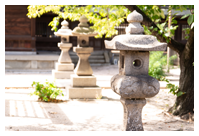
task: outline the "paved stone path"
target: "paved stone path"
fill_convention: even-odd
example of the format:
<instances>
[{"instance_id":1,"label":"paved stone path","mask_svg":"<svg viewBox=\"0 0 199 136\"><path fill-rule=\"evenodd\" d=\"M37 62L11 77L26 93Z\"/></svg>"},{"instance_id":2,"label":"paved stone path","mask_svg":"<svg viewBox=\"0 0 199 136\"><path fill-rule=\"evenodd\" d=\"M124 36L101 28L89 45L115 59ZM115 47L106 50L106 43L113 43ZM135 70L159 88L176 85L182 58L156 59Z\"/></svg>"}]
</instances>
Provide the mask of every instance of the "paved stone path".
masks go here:
<instances>
[{"instance_id":1,"label":"paved stone path","mask_svg":"<svg viewBox=\"0 0 199 136\"><path fill-rule=\"evenodd\" d=\"M121 131L123 122L123 109L122 105L119 100L120 96L116 94L110 89L102 89L102 95L103 95L102 99L96 100L71 100L64 102L58 103L54 103L38 102L36 96L30 96L29 93L35 90L32 89L5 89L5 131ZM161 89L158 95L152 98L147 99L147 103L144 107L142 113L142 119L144 130L147 131L194 131L194 122L185 121L178 118L179 117L174 117L164 114L164 111L167 111L169 107L173 105L175 101L176 97L168 92L168 89ZM39 79L43 81L47 77L51 78L51 74L47 75L38 74L38 76L35 74L26 74L6 73L5 83L5 87L9 87L8 85L15 87L16 83L23 82L27 84L33 80L37 80ZM111 77L116 73L118 73L118 70L116 66L107 66L105 67L99 67L93 68L94 74L101 78L97 78L107 84L110 84L109 79L102 76ZM25 86L24 83L20 85ZM9 84L6 82L10 81ZM24 82L27 80L29 82ZM179 76L179 70L178 73Z\"/></svg>"},{"instance_id":2,"label":"paved stone path","mask_svg":"<svg viewBox=\"0 0 199 136\"><path fill-rule=\"evenodd\" d=\"M5 89L5 130L8 131L121 131L123 115L123 109L122 105L119 100L119 96L113 93L111 89L104 89L102 93L103 94L103 98L99 100L72 100L65 102L58 103L54 103L38 102L36 96L30 96L29 93L34 90L30 89L26 89L22 90L18 89L13 90L11 89ZM175 117L171 117L162 113L165 111L172 105L175 100L175 96L168 94L168 90L161 90L160 93L153 98L147 99L147 104L143 107L142 117L144 129L146 131L170 131L174 130L193 131L194 129L194 123L192 122L184 121Z\"/></svg>"}]
</instances>

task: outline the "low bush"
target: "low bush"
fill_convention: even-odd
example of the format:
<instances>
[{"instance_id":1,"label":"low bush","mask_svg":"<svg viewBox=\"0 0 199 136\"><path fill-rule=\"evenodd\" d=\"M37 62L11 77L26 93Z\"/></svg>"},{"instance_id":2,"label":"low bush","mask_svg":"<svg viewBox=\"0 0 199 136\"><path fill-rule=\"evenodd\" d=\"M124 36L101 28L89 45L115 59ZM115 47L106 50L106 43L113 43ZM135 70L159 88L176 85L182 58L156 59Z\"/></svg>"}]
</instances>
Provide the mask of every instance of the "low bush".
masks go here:
<instances>
[{"instance_id":1,"label":"low bush","mask_svg":"<svg viewBox=\"0 0 199 136\"><path fill-rule=\"evenodd\" d=\"M54 82L52 83L51 83L46 80L47 81L43 84L39 82L35 82L35 80L32 84L32 87L35 87L35 91L32 93L30 94L32 95L36 95L40 97L38 98L39 100L48 102L51 101L55 101L57 96L61 94L63 96L65 95L61 92L63 91L61 90L55 86Z\"/></svg>"},{"instance_id":2,"label":"low bush","mask_svg":"<svg viewBox=\"0 0 199 136\"><path fill-rule=\"evenodd\" d=\"M163 51L152 51L150 52L149 63L149 70L148 74L153 77L157 79L158 80L162 79L161 78L161 77L165 77L166 76L165 73L164 68L167 64L167 56L163 54ZM170 57L169 60L170 66L173 65L173 60L177 58L177 55L174 55Z\"/></svg>"}]
</instances>

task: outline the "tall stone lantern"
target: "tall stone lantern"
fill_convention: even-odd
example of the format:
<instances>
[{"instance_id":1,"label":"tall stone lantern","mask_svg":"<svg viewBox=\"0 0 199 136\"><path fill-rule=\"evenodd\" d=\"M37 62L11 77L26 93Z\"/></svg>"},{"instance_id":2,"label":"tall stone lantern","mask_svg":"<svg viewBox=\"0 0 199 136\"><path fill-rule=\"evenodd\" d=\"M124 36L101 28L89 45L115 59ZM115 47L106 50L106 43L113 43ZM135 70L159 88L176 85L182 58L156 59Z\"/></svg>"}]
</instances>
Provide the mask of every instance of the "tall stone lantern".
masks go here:
<instances>
[{"instance_id":1,"label":"tall stone lantern","mask_svg":"<svg viewBox=\"0 0 199 136\"><path fill-rule=\"evenodd\" d=\"M74 64L73 64L68 52L68 51L72 46L71 42L70 44L69 41L69 36L71 35L72 29L71 31L68 27L68 23L66 20L62 21L61 25L62 25L61 29L58 30L58 32L53 33L57 36L61 36L61 43L58 43L58 47L61 49L61 53L58 60L58 63L56 63L55 68L55 70L52 70L53 77L59 79L65 79L65 78L69 79L71 74L74 74L73 69L74 71Z\"/></svg>"},{"instance_id":2,"label":"tall stone lantern","mask_svg":"<svg viewBox=\"0 0 199 136\"><path fill-rule=\"evenodd\" d=\"M71 74L72 86L68 87L67 91L69 100L70 99L83 98L95 99L94 98L101 96L101 88L97 86L96 85L96 78L93 74L93 72L88 60L89 57L93 51L93 47L89 47L89 37L94 36L95 36L99 33L94 32L94 30L90 28L88 24L87 25L88 20L84 14L83 16L81 16L79 20L80 22L77 27L76 26L72 32L72 36L77 36L77 47L73 47L73 51L76 52L79 58L77 65L74 71L74 73L76 74L72 75Z\"/></svg>"},{"instance_id":3,"label":"tall stone lantern","mask_svg":"<svg viewBox=\"0 0 199 136\"><path fill-rule=\"evenodd\" d=\"M119 63L119 74L112 77L111 82L111 87L114 92L121 96L120 100L122 104L124 109L123 128L124 131L143 131L142 118L142 109L146 102L146 98L154 97L159 91L160 85L158 81L154 78L148 75L149 61L149 51L165 51L167 44L165 43L161 43L157 41L156 37L149 35L143 35L144 29L140 24L143 20L143 16L136 11L134 11L128 15L127 20L129 22L129 26L126 29L126 35L120 35L116 36L110 41L105 40L105 44L106 48L120 50Z\"/></svg>"}]
</instances>

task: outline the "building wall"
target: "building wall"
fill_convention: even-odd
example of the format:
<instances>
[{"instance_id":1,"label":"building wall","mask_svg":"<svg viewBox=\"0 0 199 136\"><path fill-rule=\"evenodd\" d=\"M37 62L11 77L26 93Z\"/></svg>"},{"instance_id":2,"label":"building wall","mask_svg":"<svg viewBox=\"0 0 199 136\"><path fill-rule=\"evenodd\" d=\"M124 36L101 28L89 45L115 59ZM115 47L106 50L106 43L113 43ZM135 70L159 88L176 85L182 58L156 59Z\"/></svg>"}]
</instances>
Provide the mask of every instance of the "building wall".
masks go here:
<instances>
[{"instance_id":1,"label":"building wall","mask_svg":"<svg viewBox=\"0 0 199 136\"><path fill-rule=\"evenodd\" d=\"M5 5L5 50L8 51L35 51L35 47L34 30L34 19L30 19L26 16L27 12L27 6L25 5Z\"/></svg>"}]
</instances>

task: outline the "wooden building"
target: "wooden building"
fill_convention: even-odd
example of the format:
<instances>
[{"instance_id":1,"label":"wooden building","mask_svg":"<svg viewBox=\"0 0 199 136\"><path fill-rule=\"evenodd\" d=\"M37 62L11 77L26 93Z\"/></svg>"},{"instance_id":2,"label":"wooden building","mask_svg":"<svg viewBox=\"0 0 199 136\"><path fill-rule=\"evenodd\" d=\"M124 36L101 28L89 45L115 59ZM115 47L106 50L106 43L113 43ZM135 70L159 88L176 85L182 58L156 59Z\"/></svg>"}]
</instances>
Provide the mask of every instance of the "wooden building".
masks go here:
<instances>
[{"instance_id":1,"label":"wooden building","mask_svg":"<svg viewBox=\"0 0 199 136\"><path fill-rule=\"evenodd\" d=\"M6 5L5 8L5 51L30 51L39 53L46 52L54 52L58 51L59 53L60 49L57 47L57 43L60 42L60 37L56 37L48 24L56 15L49 13L43 15L39 18L34 19L29 19L26 15L28 11L27 9L28 5ZM94 47L94 50L105 50L105 47L104 42L105 38L98 38L90 37L90 46ZM67 20L69 23L69 27L72 31L79 23L79 21L76 21L72 22L68 20ZM73 46L77 46L77 37L73 36L71 37L70 38L70 42ZM60 28L61 26L57 27Z\"/></svg>"},{"instance_id":2,"label":"wooden building","mask_svg":"<svg viewBox=\"0 0 199 136\"><path fill-rule=\"evenodd\" d=\"M5 8L5 51L32 51L32 52L36 51L35 45L36 41L35 36L35 19L30 19L26 16L27 12L27 6L21 5L6 5Z\"/></svg>"},{"instance_id":3,"label":"wooden building","mask_svg":"<svg viewBox=\"0 0 199 136\"><path fill-rule=\"evenodd\" d=\"M55 68L53 63L57 61L60 50L57 45L58 42L60 42L60 37L56 37L48 24L56 15L51 13L47 13L43 15L39 18L35 18L29 19L26 15L28 11L27 9L28 5L5 5L5 43L6 63L6 68L15 68L15 66L22 68L26 65L30 68L36 67L35 66L31 67L31 65L35 62L31 60L34 58L38 63L42 62L49 63L50 66L49 68ZM104 39L111 40L111 38L98 38L90 37L90 42L89 43L91 47L94 47L94 52L89 59L94 59L90 62L100 63L104 63L108 64L111 58L110 50L105 49ZM175 34L174 39L182 43L186 43L187 40L184 38L185 34L183 28L189 27L186 19L182 20L180 18L185 13L181 13L176 18L178 22L178 27ZM49 62L49 57L43 56L43 61L41 56L15 56L11 54L19 54L47 54L51 55L54 54L58 55L50 59L54 62L50 63ZM118 34L125 34L125 29L128 25L128 21L115 28L118 30ZM72 31L79 23L79 21L72 22L67 20L69 23L69 27ZM69 42L72 43L73 47L77 46L77 37L71 36ZM75 53L73 53L71 48L70 54L75 56L71 56L73 63L77 63L78 58ZM102 55L97 57L91 57L97 52ZM171 55L176 54L172 49L170 52ZM109 59L107 59L107 52L109 52ZM28 64L22 65L22 61ZM14 64L18 59L19 63ZM175 64L178 64L179 60L177 60ZM29 62L26 61L27 57ZM62 26L58 26L59 29ZM20 59L24 57L24 60Z\"/></svg>"},{"instance_id":4,"label":"wooden building","mask_svg":"<svg viewBox=\"0 0 199 136\"><path fill-rule=\"evenodd\" d=\"M56 15L48 13L43 15L39 18L34 19L29 19L26 15L28 11L27 9L28 5L6 5L5 8L5 51L27 51L36 52L38 53L44 51L59 51L61 50L57 47L57 43L60 42L60 37L56 37L48 24ZM184 37L185 33L181 30L184 28L188 27L187 21L185 19L183 20L180 19L181 16L177 16L178 23L179 27L177 29L176 34L174 38L176 40L183 43L186 43L186 39L184 39ZM94 50L103 50L105 49L104 42L105 38L98 38L90 37L90 46L94 46ZM125 28L129 24L126 22L117 27L118 31L118 34L124 34L125 32ZM72 22L68 20L69 24L69 28L72 30L78 25L79 21ZM77 38L75 37L70 37L70 42L74 45L72 46L76 46L77 42Z\"/></svg>"}]
</instances>

